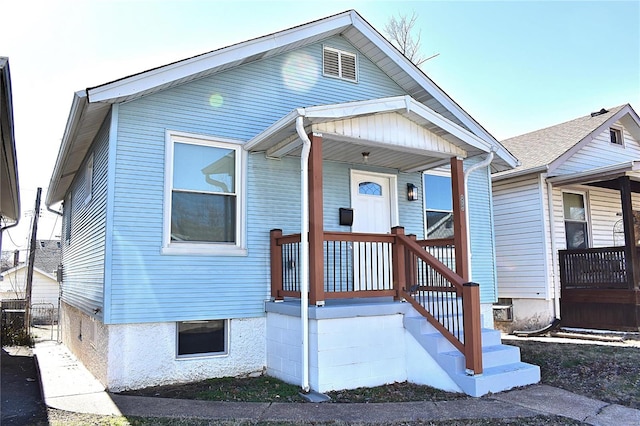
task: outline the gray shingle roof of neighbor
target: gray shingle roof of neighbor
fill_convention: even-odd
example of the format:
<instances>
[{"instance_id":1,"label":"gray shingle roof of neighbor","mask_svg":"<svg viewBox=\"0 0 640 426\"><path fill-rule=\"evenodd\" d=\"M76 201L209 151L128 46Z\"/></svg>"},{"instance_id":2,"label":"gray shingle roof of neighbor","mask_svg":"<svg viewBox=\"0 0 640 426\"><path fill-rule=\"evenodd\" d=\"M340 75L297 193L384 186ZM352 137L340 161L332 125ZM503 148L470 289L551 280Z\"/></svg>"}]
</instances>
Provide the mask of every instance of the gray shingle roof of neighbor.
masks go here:
<instances>
[{"instance_id":1,"label":"gray shingle roof of neighbor","mask_svg":"<svg viewBox=\"0 0 640 426\"><path fill-rule=\"evenodd\" d=\"M581 141L620 110L626 106L626 104L591 114L545 128L504 140L500 143L519 160L521 165L515 169L503 174L509 174L513 171L521 171L540 167L548 165Z\"/></svg>"},{"instance_id":2,"label":"gray shingle roof of neighbor","mask_svg":"<svg viewBox=\"0 0 640 426\"><path fill-rule=\"evenodd\" d=\"M36 252L33 266L47 273L54 275L61 261L62 250L60 244L60 240L37 240L36 245Z\"/></svg>"}]
</instances>

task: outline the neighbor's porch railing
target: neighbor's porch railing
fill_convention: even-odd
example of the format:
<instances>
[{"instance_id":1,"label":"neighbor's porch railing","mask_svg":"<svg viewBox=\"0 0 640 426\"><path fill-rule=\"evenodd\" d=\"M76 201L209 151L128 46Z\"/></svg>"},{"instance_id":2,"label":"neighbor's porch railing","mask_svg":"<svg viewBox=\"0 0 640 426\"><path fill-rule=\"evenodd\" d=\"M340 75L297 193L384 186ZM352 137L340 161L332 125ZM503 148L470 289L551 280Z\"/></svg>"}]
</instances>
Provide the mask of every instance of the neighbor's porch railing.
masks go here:
<instances>
[{"instance_id":1,"label":"neighbor's porch railing","mask_svg":"<svg viewBox=\"0 0 640 426\"><path fill-rule=\"evenodd\" d=\"M609 247L582 249L559 250L560 281L562 289L634 289L632 264L626 260L625 247Z\"/></svg>"},{"instance_id":2,"label":"neighbor's porch railing","mask_svg":"<svg viewBox=\"0 0 640 426\"><path fill-rule=\"evenodd\" d=\"M462 278L453 271L455 267L455 248L452 240L433 240L417 241L411 236L405 236L402 227L392 229L392 234L376 234L329 232L323 232L323 280L321 289L314 289L321 300L344 298L390 296L407 301L465 355L467 369L478 375L482 372L479 287L473 283L464 283ZM300 298L300 279L298 267L300 256L300 234L283 236L281 230L271 230L271 287L273 300L281 300L287 297Z\"/></svg>"}]
</instances>

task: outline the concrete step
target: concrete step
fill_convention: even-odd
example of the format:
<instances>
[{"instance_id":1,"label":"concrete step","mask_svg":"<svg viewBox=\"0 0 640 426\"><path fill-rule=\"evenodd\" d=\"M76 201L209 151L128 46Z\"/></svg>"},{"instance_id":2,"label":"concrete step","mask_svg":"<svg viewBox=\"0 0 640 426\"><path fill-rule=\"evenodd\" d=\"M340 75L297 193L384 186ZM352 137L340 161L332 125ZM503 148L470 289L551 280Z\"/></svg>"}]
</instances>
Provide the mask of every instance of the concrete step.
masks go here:
<instances>
[{"instance_id":1,"label":"concrete step","mask_svg":"<svg viewBox=\"0 0 640 426\"><path fill-rule=\"evenodd\" d=\"M500 332L492 329L482 329L482 341L483 373L479 375L468 375L465 370L465 357L458 349L424 318L412 316L404 316L404 326L422 347L465 393L474 396L480 396L489 392L500 392L514 387L537 383L540 379L540 371L539 367L521 362L519 348L502 344Z\"/></svg>"},{"instance_id":2,"label":"concrete step","mask_svg":"<svg viewBox=\"0 0 640 426\"><path fill-rule=\"evenodd\" d=\"M461 388L467 394L476 397L482 396L488 393L496 393L508 390L516 387L529 385L540 382L540 368L534 365L522 362L518 362L483 369L483 374L479 375L467 375L463 373L457 373L451 377Z\"/></svg>"}]
</instances>

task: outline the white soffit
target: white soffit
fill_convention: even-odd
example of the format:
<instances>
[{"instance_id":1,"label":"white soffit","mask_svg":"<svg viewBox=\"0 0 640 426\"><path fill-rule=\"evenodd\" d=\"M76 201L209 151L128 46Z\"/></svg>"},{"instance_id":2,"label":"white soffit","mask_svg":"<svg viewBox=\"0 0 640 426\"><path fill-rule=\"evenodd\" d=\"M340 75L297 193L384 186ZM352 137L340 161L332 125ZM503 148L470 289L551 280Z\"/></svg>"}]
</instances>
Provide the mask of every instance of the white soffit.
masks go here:
<instances>
[{"instance_id":1,"label":"white soffit","mask_svg":"<svg viewBox=\"0 0 640 426\"><path fill-rule=\"evenodd\" d=\"M300 142L295 131L295 120L297 116L304 116L307 126L312 125L310 129L353 140L368 141L372 143L381 143L390 148L394 146L400 149L405 148L427 151L433 148L433 152L438 152L452 156L461 155L465 157L499 150L500 146L477 136L445 118L408 96L400 96L363 101L300 108L288 114L251 140L245 145L245 149L252 151L266 151L269 156L280 157L290 153L299 146ZM395 122L396 130L404 133L390 135L388 125ZM508 167L509 157L504 165ZM403 116L404 119L392 118ZM413 135L408 134L413 131Z\"/></svg>"}]
</instances>

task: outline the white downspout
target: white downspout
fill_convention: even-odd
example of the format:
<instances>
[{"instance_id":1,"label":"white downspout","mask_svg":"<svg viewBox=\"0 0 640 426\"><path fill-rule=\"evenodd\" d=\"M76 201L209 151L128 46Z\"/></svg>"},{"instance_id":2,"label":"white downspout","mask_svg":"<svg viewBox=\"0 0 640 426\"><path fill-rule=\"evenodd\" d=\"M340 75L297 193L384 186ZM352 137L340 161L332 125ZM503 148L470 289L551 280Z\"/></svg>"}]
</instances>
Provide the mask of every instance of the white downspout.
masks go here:
<instances>
[{"instance_id":1,"label":"white downspout","mask_svg":"<svg viewBox=\"0 0 640 426\"><path fill-rule=\"evenodd\" d=\"M554 290L554 318L560 319L560 297L559 299L560 291L556 271L559 271L558 260L556 254L556 242L554 218L553 197L553 187L551 182L547 181L547 191L549 215L550 237L552 260L552 265L553 271L551 275L553 280Z\"/></svg>"},{"instance_id":2,"label":"white downspout","mask_svg":"<svg viewBox=\"0 0 640 426\"><path fill-rule=\"evenodd\" d=\"M471 249L470 228L469 215L468 192L468 179L470 174L477 169L487 167L493 160L495 155L494 153L495 147L492 147L490 152L484 160L471 166L466 170L464 172L464 188L465 198L464 203L466 227L467 251L467 263L469 267L469 281L472 281L472 273L471 260L472 256Z\"/></svg>"},{"instance_id":3,"label":"white downspout","mask_svg":"<svg viewBox=\"0 0 640 426\"><path fill-rule=\"evenodd\" d=\"M301 167L301 235L300 260L300 268L301 280L300 284L301 298L301 316L302 338L302 382L301 386L304 392L309 392L310 388L309 383L309 326L308 322L309 314L308 300L309 280L309 244L308 240L309 224L308 189L309 185L308 180L308 162L311 146L311 142L304 130L304 111L302 110L296 120L296 130L303 144L300 163Z\"/></svg>"}]
</instances>

